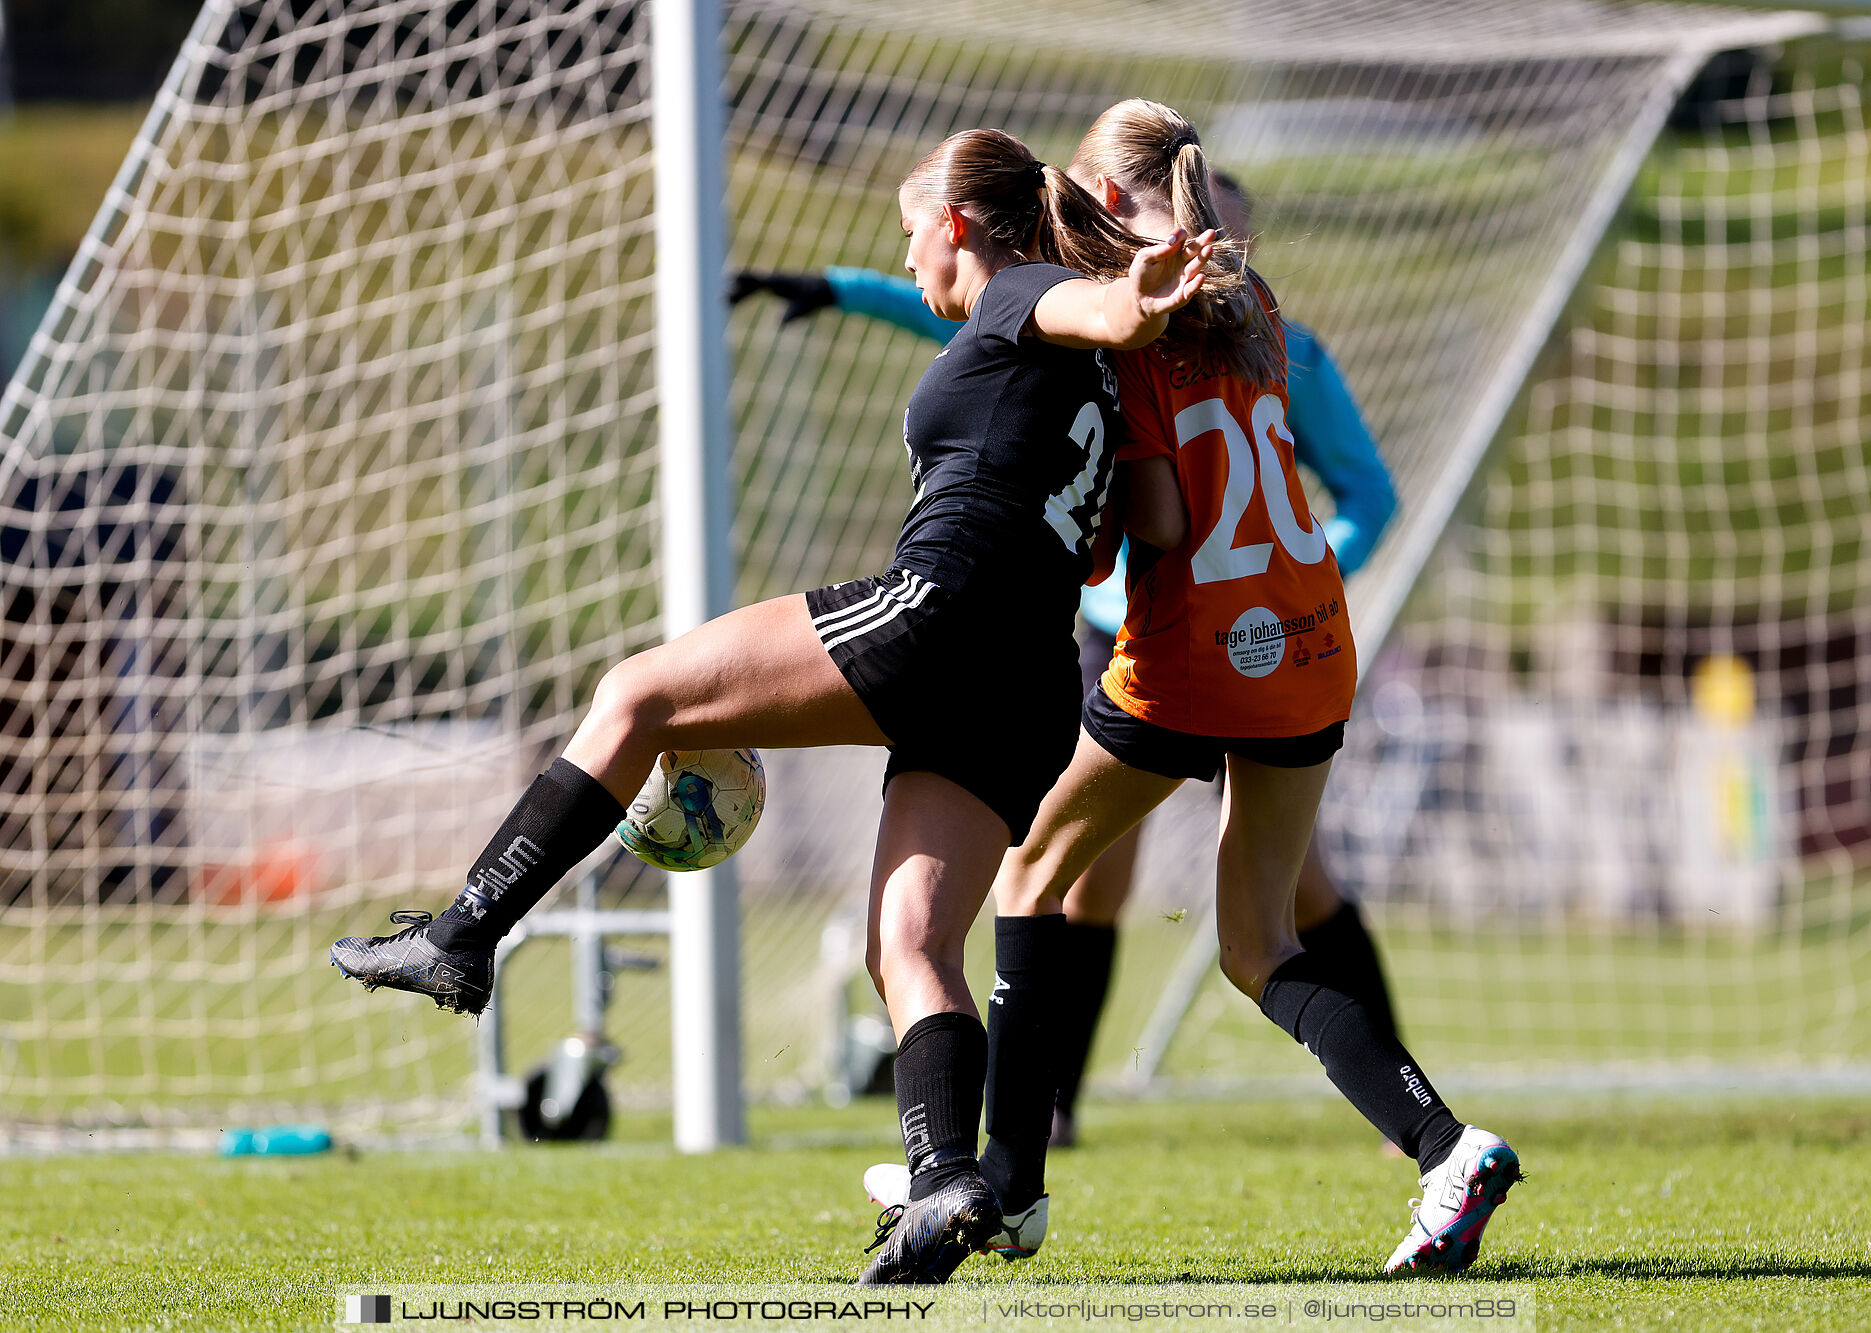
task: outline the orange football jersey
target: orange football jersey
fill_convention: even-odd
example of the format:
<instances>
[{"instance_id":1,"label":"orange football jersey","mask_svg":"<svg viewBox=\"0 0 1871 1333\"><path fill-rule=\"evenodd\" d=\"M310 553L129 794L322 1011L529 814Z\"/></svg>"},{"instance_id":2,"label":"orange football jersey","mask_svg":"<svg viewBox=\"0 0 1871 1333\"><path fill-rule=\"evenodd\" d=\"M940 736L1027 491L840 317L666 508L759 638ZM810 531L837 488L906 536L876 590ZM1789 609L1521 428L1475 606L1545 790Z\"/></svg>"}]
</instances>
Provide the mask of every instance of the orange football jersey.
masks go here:
<instances>
[{"instance_id":1,"label":"orange football jersey","mask_svg":"<svg viewBox=\"0 0 1871 1333\"><path fill-rule=\"evenodd\" d=\"M1135 717L1176 731L1219 737L1286 737L1306 735L1348 718L1356 679L1356 662L1341 576L1320 522L1312 516L1296 470L1284 386L1266 390L1212 365L1190 364L1163 341L1117 357L1120 409L1128 438L1117 455L1121 462L1165 454L1174 460L1191 526L1185 543L1131 580L1126 620L1102 683L1108 697Z\"/></svg>"}]
</instances>

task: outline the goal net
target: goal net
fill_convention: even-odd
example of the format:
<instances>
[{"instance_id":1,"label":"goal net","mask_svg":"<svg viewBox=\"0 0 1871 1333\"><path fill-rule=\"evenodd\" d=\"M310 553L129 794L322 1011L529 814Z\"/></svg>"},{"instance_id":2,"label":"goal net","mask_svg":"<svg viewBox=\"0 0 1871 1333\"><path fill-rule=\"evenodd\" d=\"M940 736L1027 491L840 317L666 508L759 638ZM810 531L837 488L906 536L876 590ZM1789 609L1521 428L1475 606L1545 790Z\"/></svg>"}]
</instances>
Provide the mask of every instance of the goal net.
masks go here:
<instances>
[{"instance_id":1,"label":"goal net","mask_svg":"<svg viewBox=\"0 0 1871 1333\"><path fill-rule=\"evenodd\" d=\"M1345 366L1398 477L1403 517L1350 595L1361 635L1399 626L1372 674L1324 824L1335 867L1380 916L1412 1041L1457 1054L1480 1004L1529 1058L1848 1058L1852 837L1809 813L1865 803L1845 726L1862 521L1862 344L1851 342L1851 294L1863 309L1863 129L1834 43L1770 68L1644 158L1682 91L1715 51L1760 48L1813 29L1809 18L1663 4L1177 4L1145 26L1125 4L956 5L932 34L898 5L846 2L725 5L731 258L759 268L900 264L893 187L926 147L955 128L999 124L1057 163L1110 101L1141 93L1181 107L1259 198L1263 273ZM0 411L0 1074L10 1135L69 1125L179 1133L238 1120L318 1114L358 1133L467 1125L473 1030L405 996L366 996L324 966L327 944L404 906L437 906L530 774L563 744L606 664L654 640L657 612L652 173L646 84L654 7L592 0L214 0L204 9ZM735 315L736 537L743 601L880 568L906 504L899 420L929 346L850 316L779 328L770 308ZM834 1056L825 1016L849 960L820 942L862 905L880 756L771 754L767 824L741 857L747 1084L757 1096L804 1094ZM1213 818L1195 792L1157 825L1104 1058L1111 1070L1200 916ZM1610 767L1654 801L1727 762L1754 797L1757 870L1695 872L1728 824L1667 823L1589 775ZM618 1096L668 1096L668 989L655 971L621 970L612 994ZM1594 269L1563 369L1541 371L1474 527L1444 549L1419 600L1403 601L1588 266ZM1160 1059L1165 1077L1239 1077L1261 1058L1245 1004L1202 988ZM541 941L516 958L506 1021L519 1060L567 1029L563 953ZM600 859L602 902L654 906L668 886ZM1692 919L1678 884L1735 909L1720 927ZM1769 1001L1786 976L1810 988L1804 1010Z\"/></svg>"}]
</instances>

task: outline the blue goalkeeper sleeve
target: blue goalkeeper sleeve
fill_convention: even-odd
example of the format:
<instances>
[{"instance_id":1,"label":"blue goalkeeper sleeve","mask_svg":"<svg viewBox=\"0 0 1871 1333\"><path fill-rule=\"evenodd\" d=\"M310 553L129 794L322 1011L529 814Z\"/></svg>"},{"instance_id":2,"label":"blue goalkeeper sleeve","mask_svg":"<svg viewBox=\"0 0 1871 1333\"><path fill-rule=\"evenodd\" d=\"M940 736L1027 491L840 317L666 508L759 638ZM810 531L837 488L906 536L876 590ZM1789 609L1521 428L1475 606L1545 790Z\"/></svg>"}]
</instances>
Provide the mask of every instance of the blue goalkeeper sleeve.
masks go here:
<instances>
[{"instance_id":1,"label":"blue goalkeeper sleeve","mask_svg":"<svg viewBox=\"0 0 1871 1333\"><path fill-rule=\"evenodd\" d=\"M1342 574L1348 577L1364 563L1396 511L1397 501L1391 478L1359 409L1336 364L1311 331L1288 320L1285 327L1289 364L1289 426L1294 438L1296 460L1316 473L1335 501L1336 512L1326 525L1326 534Z\"/></svg>"},{"instance_id":2,"label":"blue goalkeeper sleeve","mask_svg":"<svg viewBox=\"0 0 1871 1333\"><path fill-rule=\"evenodd\" d=\"M864 269L833 267L825 269L824 276L832 288L835 303L839 309L881 320L943 344L949 342L964 325L937 316L924 305L920 292L911 280Z\"/></svg>"}]
</instances>

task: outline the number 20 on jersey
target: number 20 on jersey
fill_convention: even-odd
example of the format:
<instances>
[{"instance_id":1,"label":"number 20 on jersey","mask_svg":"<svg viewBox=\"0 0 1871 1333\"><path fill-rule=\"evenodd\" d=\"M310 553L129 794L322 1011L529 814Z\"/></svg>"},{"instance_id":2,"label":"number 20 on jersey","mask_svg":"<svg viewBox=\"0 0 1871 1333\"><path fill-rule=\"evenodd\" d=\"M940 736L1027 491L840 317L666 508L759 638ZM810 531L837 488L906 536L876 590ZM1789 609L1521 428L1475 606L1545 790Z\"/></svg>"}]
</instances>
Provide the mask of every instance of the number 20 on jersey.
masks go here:
<instances>
[{"instance_id":1,"label":"number 20 on jersey","mask_svg":"<svg viewBox=\"0 0 1871 1333\"><path fill-rule=\"evenodd\" d=\"M1225 443L1227 473L1219 519L1191 556L1192 577L1197 585L1251 577L1267 571L1274 541L1259 541L1235 546L1236 535L1255 493L1257 474L1264 478L1265 507L1274 538L1294 561L1308 566L1322 560L1328 548L1323 526L1307 514L1310 526L1305 528L1294 513L1282 461L1274 443L1275 436L1293 446L1281 401L1273 394L1262 394L1254 400L1250 440L1221 398L1209 398L1183 409L1174 418L1179 449L1212 431L1220 432Z\"/></svg>"}]
</instances>

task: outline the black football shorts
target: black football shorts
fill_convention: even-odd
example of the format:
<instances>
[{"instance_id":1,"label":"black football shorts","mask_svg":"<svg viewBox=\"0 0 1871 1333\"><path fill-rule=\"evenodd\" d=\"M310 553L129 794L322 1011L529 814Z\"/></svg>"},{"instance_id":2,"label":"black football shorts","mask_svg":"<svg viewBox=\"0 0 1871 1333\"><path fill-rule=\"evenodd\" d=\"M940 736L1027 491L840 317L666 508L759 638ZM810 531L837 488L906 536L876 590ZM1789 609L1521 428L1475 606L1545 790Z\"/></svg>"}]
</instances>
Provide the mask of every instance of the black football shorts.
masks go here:
<instances>
[{"instance_id":1,"label":"black football shorts","mask_svg":"<svg viewBox=\"0 0 1871 1333\"><path fill-rule=\"evenodd\" d=\"M1344 722L1335 723L1317 732L1301 736L1268 738L1214 737L1176 731L1136 718L1112 701L1101 686L1094 685L1084 697L1082 723L1086 732L1108 753L1131 767L1170 778L1212 781L1220 772L1229 753L1274 768L1306 768L1328 761L1343 746Z\"/></svg>"},{"instance_id":2,"label":"black football shorts","mask_svg":"<svg viewBox=\"0 0 1871 1333\"><path fill-rule=\"evenodd\" d=\"M983 801L1007 824L1014 845L1025 838L1042 799L1069 763L1076 744L1080 706L1076 652L1067 618L1045 632L1005 603L943 590L913 571L894 567L883 574L820 588L805 594L814 627L832 659L891 743L885 786L901 772L930 771L951 780Z\"/></svg>"}]
</instances>

